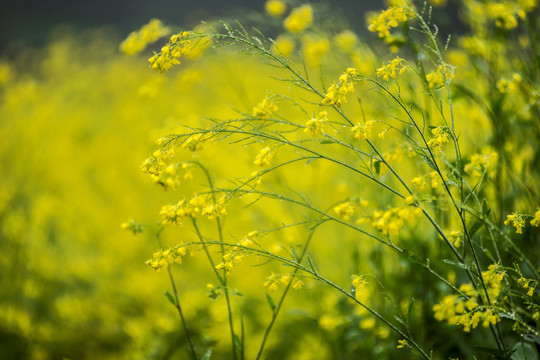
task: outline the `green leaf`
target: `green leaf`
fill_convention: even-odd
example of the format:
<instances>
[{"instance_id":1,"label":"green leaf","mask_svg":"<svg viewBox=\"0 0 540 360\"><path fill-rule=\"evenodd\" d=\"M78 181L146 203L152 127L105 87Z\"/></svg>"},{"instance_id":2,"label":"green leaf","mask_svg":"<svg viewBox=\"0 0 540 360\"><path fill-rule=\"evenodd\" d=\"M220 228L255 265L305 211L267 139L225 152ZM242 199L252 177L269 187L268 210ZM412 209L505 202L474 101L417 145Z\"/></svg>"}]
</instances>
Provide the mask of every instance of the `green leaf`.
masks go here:
<instances>
[{"instance_id":1,"label":"green leaf","mask_svg":"<svg viewBox=\"0 0 540 360\"><path fill-rule=\"evenodd\" d=\"M471 267L465 264L451 260L447 259L443 259L443 262L448 264L453 265L462 269L469 270L473 270Z\"/></svg>"},{"instance_id":2,"label":"green leaf","mask_svg":"<svg viewBox=\"0 0 540 360\"><path fill-rule=\"evenodd\" d=\"M473 347L481 352L487 353L493 355L496 359L503 360L510 360L512 353L516 350L507 350L505 351L494 348L479 346L475 346Z\"/></svg>"},{"instance_id":3,"label":"green leaf","mask_svg":"<svg viewBox=\"0 0 540 360\"><path fill-rule=\"evenodd\" d=\"M377 175L380 175L380 168L381 164L380 161L374 161L373 164L374 169Z\"/></svg>"},{"instance_id":4,"label":"green leaf","mask_svg":"<svg viewBox=\"0 0 540 360\"><path fill-rule=\"evenodd\" d=\"M515 351L511 359L514 360L539 360L539 356L538 352L535 348L531 343L524 341L516 343L513 349Z\"/></svg>"},{"instance_id":5,"label":"green leaf","mask_svg":"<svg viewBox=\"0 0 540 360\"><path fill-rule=\"evenodd\" d=\"M297 262L298 257L296 252L293 246L290 247L292 259L296 262Z\"/></svg>"},{"instance_id":6,"label":"green leaf","mask_svg":"<svg viewBox=\"0 0 540 360\"><path fill-rule=\"evenodd\" d=\"M395 316L393 316L396 321L403 326L406 327L406 324L401 317L402 316L393 315Z\"/></svg>"},{"instance_id":7,"label":"green leaf","mask_svg":"<svg viewBox=\"0 0 540 360\"><path fill-rule=\"evenodd\" d=\"M437 168L434 163L433 160L422 152L417 152L417 153L424 161L429 167L436 171L437 171Z\"/></svg>"},{"instance_id":8,"label":"green leaf","mask_svg":"<svg viewBox=\"0 0 540 360\"><path fill-rule=\"evenodd\" d=\"M318 275L317 271L316 270L313 262L310 256L308 254L307 256L307 260L310 267L314 274Z\"/></svg>"},{"instance_id":9,"label":"green leaf","mask_svg":"<svg viewBox=\"0 0 540 360\"><path fill-rule=\"evenodd\" d=\"M479 220L474 220L474 221L471 227L470 225L469 232L469 236L472 238L475 233L479 231L484 224L483 221Z\"/></svg>"},{"instance_id":10,"label":"green leaf","mask_svg":"<svg viewBox=\"0 0 540 360\"><path fill-rule=\"evenodd\" d=\"M414 298L410 298L412 299L410 300L406 315L407 317L408 320L410 317L411 312L414 304L415 303L415 299Z\"/></svg>"},{"instance_id":11,"label":"green leaf","mask_svg":"<svg viewBox=\"0 0 540 360\"><path fill-rule=\"evenodd\" d=\"M239 337L235 334L234 335L234 344L236 349L241 353L243 348L243 345Z\"/></svg>"},{"instance_id":12,"label":"green leaf","mask_svg":"<svg viewBox=\"0 0 540 360\"><path fill-rule=\"evenodd\" d=\"M212 349L208 349L202 357L201 360L209 360L211 356L212 352Z\"/></svg>"},{"instance_id":13,"label":"green leaf","mask_svg":"<svg viewBox=\"0 0 540 360\"><path fill-rule=\"evenodd\" d=\"M265 293L266 297L266 299L268 303L272 310L273 311L275 311L276 307L276 306L271 296L267 293Z\"/></svg>"},{"instance_id":14,"label":"green leaf","mask_svg":"<svg viewBox=\"0 0 540 360\"><path fill-rule=\"evenodd\" d=\"M175 300L173 296L167 291L166 291L164 295L165 295L171 304L175 306L177 305Z\"/></svg>"},{"instance_id":15,"label":"green leaf","mask_svg":"<svg viewBox=\"0 0 540 360\"><path fill-rule=\"evenodd\" d=\"M491 208L489 208L488 204L486 200L487 199L483 199L482 206L482 211L484 218L488 218L491 212Z\"/></svg>"}]
</instances>

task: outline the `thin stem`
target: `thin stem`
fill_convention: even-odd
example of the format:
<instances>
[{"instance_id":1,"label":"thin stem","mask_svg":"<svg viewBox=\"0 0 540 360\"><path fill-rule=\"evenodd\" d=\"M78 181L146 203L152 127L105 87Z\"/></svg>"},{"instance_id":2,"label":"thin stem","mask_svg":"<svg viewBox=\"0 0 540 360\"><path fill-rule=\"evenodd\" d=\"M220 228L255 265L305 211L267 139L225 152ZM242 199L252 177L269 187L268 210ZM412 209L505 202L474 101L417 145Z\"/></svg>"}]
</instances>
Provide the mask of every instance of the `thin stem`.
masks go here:
<instances>
[{"instance_id":1,"label":"thin stem","mask_svg":"<svg viewBox=\"0 0 540 360\"><path fill-rule=\"evenodd\" d=\"M223 273L222 276L219 275L209 254L205 247L205 251L206 251L214 270L224 289L228 313L229 329L230 327L233 358L233 360L237 360L236 337L234 327L234 323L232 314L232 310L230 296L230 292L228 286L227 276L226 269L223 269ZM211 190L212 199L214 202L216 201L214 187L212 178L210 174L206 168L200 163L196 161L191 162L196 164L203 172L206 176L209 186ZM216 224L218 233L219 242L223 242L223 238L221 222L218 216L216 220ZM198 230L194 218L193 223L197 230L200 239L202 239L202 236ZM221 246L221 251L222 255L225 254L225 250L223 246ZM240 353L243 354L243 350L241 349Z\"/></svg>"},{"instance_id":2,"label":"thin stem","mask_svg":"<svg viewBox=\"0 0 540 360\"><path fill-rule=\"evenodd\" d=\"M196 352L192 337L188 328L186 320L183 314L182 308L180 302L179 295L172 272L171 268L167 267L169 277L174 296L175 302L174 306L177 310L179 314L184 331L194 360L198 360L198 356ZM158 230L155 234L156 240L161 249L163 247L161 241L159 237L161 230Z\"/></svg>"},{"instance_id":3,"label":"thin stem","mask_svg":"<svg viewBox=\"0 0 540 360\"><path fill-rule=\"evenodd\" d=\"M284 302L285 298L289 291L293 280L295 276L299 270L299 268L295 268L291 277L291 281L287 285L284 290L280 298L280 299L272 313L272 317L270 322L266 329L257 354L256 359L257 360L261 358L265 345L270 333L277 318ZM297 261L300 265L307 251L313 237L316 228L328 220L323 220L314 226L311 230L306 242L303 247L300 255Z\"/></svg>"},{"instance_id":4,"label":"thin stem","mask_svg":"<svg viewBox=\"0 0 540 360\"><path fill-rule=\"evenodd\" d=\"M195 347L187 325L187 323L184 317L182 309L180 304L179 295L176 287L171 268L167 267L168 272L173 291L174 294L175 304L174 306L176 307L180 316L181 320L186 336L191 351L194 360L198 360L198 356L195 350Z\"/></svg>"}]
</instances>

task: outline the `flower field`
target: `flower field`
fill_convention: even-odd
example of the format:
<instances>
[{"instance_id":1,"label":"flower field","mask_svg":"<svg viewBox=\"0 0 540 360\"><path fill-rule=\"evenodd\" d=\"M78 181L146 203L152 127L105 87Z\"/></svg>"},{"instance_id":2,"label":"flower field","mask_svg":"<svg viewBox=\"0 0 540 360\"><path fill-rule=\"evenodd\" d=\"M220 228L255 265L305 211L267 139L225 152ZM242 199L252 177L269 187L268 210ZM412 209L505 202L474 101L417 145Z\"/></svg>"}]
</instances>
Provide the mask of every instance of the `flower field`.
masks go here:
<instances>
[{"instance_id":1,"label":"flower field","mask_svg":"<svg viewBox=\"0 0 540 360\"><path fill-rule=\"evenodd\" d=\"M540 12L537 0L388 0L376 12L358 15L366 31L360 35L332 14L329 4L271 0L261 3L260 12L225 21L206 21L192 29L154 19L120 38L106 29L58 35L40 48L21 50L0 61L0 359L17 359L539 359L540 339Z\"/></svg>"}]
</instances>

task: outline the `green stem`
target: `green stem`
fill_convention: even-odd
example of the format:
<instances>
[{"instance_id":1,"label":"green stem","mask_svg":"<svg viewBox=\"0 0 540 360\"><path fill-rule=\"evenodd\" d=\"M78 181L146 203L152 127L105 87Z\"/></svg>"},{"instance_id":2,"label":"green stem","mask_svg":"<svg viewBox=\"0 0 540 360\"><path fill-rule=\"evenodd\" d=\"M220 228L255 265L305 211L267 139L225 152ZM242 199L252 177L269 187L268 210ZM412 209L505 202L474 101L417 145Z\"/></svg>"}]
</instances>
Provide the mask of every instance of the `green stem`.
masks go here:
<instances>
[{"instance_id":1,"label":"green stem","mask_svg":"<svg viewBox=\"0 0 540 360\"><path fill-rule=\"evenodd\" d=\"M271 320L264 333L259 350L256 357L256 360L259 360L261 357L267 340L275 322L276 321L285 299L285 298L289 291L295 276L298 272L300 268L295 268L291 277L291 281L287 285L282 294L278 303L273 311ZM302 249L302 251L297 261L300 265L307 251L312 238L315 232L314 231L316 228L327 220L323 220L317 224L312 228L307 240Z\"/></svg>"},{"instance_id":2,"label":"green stem","mask_svg":"<svg viewBox=\"0 0 540 360\"><path fill-rule=\"evenodd\" d=\"M184 316L180 302L179 296L172 271L170 267L167 267L169 277L174 296L175 302L174 306L177 310L179 314L184 331L194 360L198 360L198 358L193 341ZM161 249L163 248L162 244L159 238L159 235L161 231L160 229L156 234L156 240Z\"/></svg>"}]
</instances>

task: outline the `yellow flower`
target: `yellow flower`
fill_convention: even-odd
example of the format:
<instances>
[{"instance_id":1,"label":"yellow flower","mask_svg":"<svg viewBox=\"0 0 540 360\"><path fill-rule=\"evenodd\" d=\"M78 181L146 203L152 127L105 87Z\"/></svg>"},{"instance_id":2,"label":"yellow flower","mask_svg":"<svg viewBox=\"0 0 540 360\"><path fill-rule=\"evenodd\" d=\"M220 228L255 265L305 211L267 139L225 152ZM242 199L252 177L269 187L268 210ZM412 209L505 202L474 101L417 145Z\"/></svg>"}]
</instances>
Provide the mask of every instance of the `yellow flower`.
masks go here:
<instances>
[{"instance_id":1,"label":"yellow flower","mask_svg":"<svg viewBox=\"0 0 540 360\"><path fill-rule=\"evenodd\" d=\"M432 149L436 151L442 151L443 146L448 142L449 142L449 134L447 128L444 126L440 126L433 128L431 131L433 135L433 137L429 140L428 141L428 146Z\"/></svg>"},{"instance_id":2,"label":"yellow flower","mask_svg":"<svg viewBox=\"0 0 540 360\"><path fill-rule=\"evenodd\" d=\"M533 219L530 222L531 225L536 227L540 227L540 207L536 212Z\"/></svg>"},{"instance_id":3,"label":"yellow flower","mask_svg":"<svg viewBox=\"0 0 540 360\"><path fill-rule=\"evenodd\" d=\"M363 288L367 283L367 282L364 278L364 276L352 275L352 285L355 287L356 291L357 291Z\"/></svg>"},{"instance_id":4,"label":"yellow flower","mask_svg":"<svg viewBox=\"0 0 540 360\"><path fill-rule=\"evenodd\" d=\"M297 33L301 32L311 25L313 18L313 11L311 5L303 5L294 9L291 13L284 21L284 26L286 30L292 33Z\"/></svg>"},{"instance_id":5,"label":"yellow flower","mask_svg":"<svg viewBox=\"0 0 540 360\"><path fill-rule=\"evenodd\" d=\"M398 57L392 60L386 65L376 70L377 76L381 77L385 80L389 80L391 78L396 78L396 72L399 67L399 75L403 74L407 68L406 64L404 64L404 60Z\"/></svg>"},{"instance_id":6,"label":"yellow flower","mask_svg":"<svg viewBox=\"0 0 540 360\"><path fill-rule=\"evenodd\" d=\"M349 53L353 52L358 41L356 34L349 30L345 30L334 37L334 40L339 49L345 53Z\"/></svg>"},{"instance_id":7,"label":"yellow flower","mask_svg":"<svg viewBox=\"0 0 540 360\"><path fill-rule=\"evenodd\" d=\"M508 30L514 29L518 26L518 22L516 18L516 10L514 4L497 2L498 3L488 3L486 7L486 11L488 16L495 21L496 27L501 28Z\"/></svg>"},{"instance_id":8,"label":"yellow flower","mask_svg":"<svg viewBox=\"0 0 540 360\"><path fill-rule=\"evenodd\" d=\"M190 32L184 32L172 35L168 43L162 47L160 52L155 54L150 58L148 60L152 69L161 72L161 73L168 70L175 65L179 65L181 56L189 54L194 48L191 38L194 34ZM201 42L199 37L197 43Z\"/></svg>"},{"instance_id":9,"label":"yellow flower","mask_svg":"<svg viewBox=\"0 0 540 360\"><path fill-rule=\"evenodd\" d=\"M448 237L449 237L449 239L453 244L456 248L459 248L461 245L463 238L463 232L458 230L455 230L451 231Z\"/></svg>"},{"instance_id":10,"label":"yellow flower","mask_svg":"<svg viewBox=\"0 0 540 360\"><path fill-rule=\"evenodd\" d=\"M412 184L416 186L421 190L422 190L425 188L426 182L423 176L415 176L411 181Z\"/></svg>"},{"instance_id":11,"label":"yellow flower","mask_svg":"<svg viewBox=\"0 0 540 360\"><path fill-rule=\"evenodd\" d=\"M279 277L277 274L273 274L268 277L264 284L264 287L268 288L269 291L277 291L277 290L279 287Z\"/></svg>"},{"instance_id":12,"label":"yellow flower","mask_svg":"<svg viewBox=\"0 0 540 360\"><path fill-rule=\"evenodd\" d=\"M475 177L480 177L486 173L490 178L494 177L496 172L496 168L498 164L498 154L490 148L483 149L481 154L473 154L469 163L465 165L464 169L467 174L470 174Z\"/></svg>"},{"instance_id":13,"label":"yellow flower","mask_svg":"<svg viewBox=\"0 0 540 360\"><path fill-rule=\"evenodd\" d=\"M275 54L280 54L285 57L287 57L291 55L295 48L295 42L293 39L286 35L279 35L274 42L271 47L271 51Z\"/></svg>"},{"instance_id":14,"label":"yellow flower","mask_svg":"<svg viewBox=\"0 0 540 360\"><path fill-rule=\"evenodd\" d=\"M354 84L358 75L357 69L353 68L347 68L347 70L341 74L339 78L337 83L335 82L328 88L324 98L321 104L328 105L334 105L341 108L342 103L347 102L346 95L355 91Z\"/></svg>"},{"instance_id":15,"label":"yellow flower","mask_svg":"<svg viewBox=\"0 0 540 360\"><path fill-rule=\"evenodd\" d=\"M258 117L265 118L270 116L272 112L277 111L278 108L273 97L271 96L266 96L257 106L253 108L253 115L254 117Z\"/></svg>"},{"instance_id":16,"label":"yellow flower","mask_svg":"<svg viewBox=\"0 0 540 360\"><path fill-rule=\"evenodd\" d=\"M287 7L286 5L283 1L275 0L268 0L265 4L265 9L267 14L273 17L279 17L283 15Z\"/></svg>"},{"instance_id":17,"label":"yellow flower","mask_svg":"<svg viewBox=\"0 0 540 360\"><path fill-rule=\"evenodd\" d=\"M126 222L124 222L121 224L121 228L125 230L127 230L133 232L133 234L141 233L143 232L142 225L141 225L130 219Z\"/></svg>"},{"instance_id":18,"label":"yellow flower","mask_svg":"<svg viewBox=\"0 0 540 360\"><path fill-rule=\"evenodd\" d=\"M271 164L270 162L273 156L270 147L264 147L255 158L254 163L257 166L270 166Z\"/></svg>"},{"instance_id":19,"label":"yellow flower","mask_svg":"<svg viewBox=\"0 0 540 360\"><path fill-rule=\"evenodd\" d=\"M370 120L362 124L357 124L351 128L351 130L354 134L355 138L361 141L367 139L371 134L373 128L376 122L377 121L371 120Z\"/></svg>"},{"instance_id":20,"label":"yellow flower","mask_svg":"<svg viewBox=\"0 0 540 360\"><path fill-rule=\"evenodd\" d=\"M214 202L206 201L206 204L204 204L201 211L201 215L206 216L207 216L209 220L214 220L219 217L221 217L225 215L227 215L227 211L225 207L225 202L226 198L222 195L217 202Z\"/></svg>"},{"instance_id":21,"label":"yellow flower","mask_svg":"<svg viewBox=\"0 0 540 360\"><path fill-rule=\"evenodd\" d=\"M300 290L303 286L304 284L302 280L296 279L295 279L292 285L293 289L298 290Z\"/></svg>"},{"instance_id":22,"label":"yellow flower","mask_svg":"<svg viewBox=\"0 0 540 360\"><path fill-rule=\"evenodd\" d=\"M373 17L370 22L368 29L372 32L378 32L380 38L386 37L390 35L389 30L393 27L398 27L399 22L403 22L407 20L407 16L404 9L399 6L395 6L383 11L378 15Z\"/></svg>"},{"instance_id":23,"label":"yellow flower","mask_svg":"<svg viewBox=\"0 0 540 360\"><path fill-rule=\"evenodd\" d=\"M316 137L317 135L325 133L324 132L323 125L328 121L327 112L325 111L320 111L318 117L314 118L311 119L306 122L306 126L304 130L305 133L311 135L312 137Z\"/></svg>"},{"instance_id":24,"label":"yellow flower","mask_svg":"<svg viewBox=\"0 0 540 360\"><path fill-rule=\"evenodd\" d=\"M324 56L330 49L330 43L327 39L320 37L316 37L307 35L302 38L303 48L303 54L305 58L307 64L311 67L316 67L320 66L321 61Z\"/></svg>"},{"instance_id":25,"label":"yellow flower","mask_svg":"<svg viewBox=\"0 0 540 360\"><path fill-rule=\"evenodd\" d=\"M398 344L397 347L398 349L403 348L406 346L409 346L408 342L406 341L408 340L403 339L402 340L398 340Z\"/></svg>"},{"instance_id":26,"label":"yellow flower","mask_svg":"<svg viewBox=\"0 0 540 360\"><path fill-rule=\"evenodd\" d=\"M334 207L334 210L338 217L346 221L350 219L354 212L354 207L348 202L344 202Z\"/></svg>"},{"instance_id":27,"label":"yellow flower","mask_svg":"<svg viewBox=\"0 0 540 360\"><path fill-rule=\"evenodd\" d=\"M154 42L160 38L167 35L170 31L169 28L165 27L160 20L156 19L152 19L149 23L145 25L138 31L133 32L129 34L127 38L120 44L120 50L127 55L133 55L138 53L144 50L148 44Z\"/></svg>"},{"instance_id":28,"label":"yellow flower","mask_svg":"<svg viewBox=\"0 0 540 360\"><path fill-rule=\"evenodd\" d=\"M496 85L496 86L500 93L515 93L517 90L519 84L522 80L520 75L516 73L514 73L512 77L512 79L503 78L498 81Z\"/></svg>"},{"instance_id":29,"label":"yellow flower","mask_svg":"<svg viewBox=\"0 0 540 360\"><path fill-rule=\"evenodd\" d=\"M439 65L436 71L433 71L427 74L426 75L426 80L430 88L439 87L443 86L445 83L445 76L448 83L454 76L454 69L450 65L446 64L443 72L443 67Z\"/></svg>"},{"instance_id":30,"label":"yellow flower","mask_svg":"<svg viewBox=\"0 0 540 360\"><path fill-rule=\"evenodd\" d=\"M147 260L145 263L153 268L159 272L167 269L169 265L175 262L181 264L182 262L182 257L186 255L187 249L183 243L174 247L164 251L160 250L154 253L152 259Z\"/></svg>"},{"instance_id":31,"label":"yellow flower","mask_svg":"<svg viewBox=\"0 0 540 360\"><path fill-rule=\"evenodd\" d=\"M516 233L521 235L523 227L525 226L525 222L522 218L521 214L515 212L507 216L507 218L504 222L504 225L507 225L512 224L510 225L516 228Z\"/></svg>"}]
</instances>

